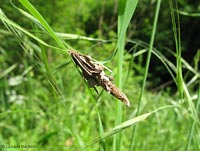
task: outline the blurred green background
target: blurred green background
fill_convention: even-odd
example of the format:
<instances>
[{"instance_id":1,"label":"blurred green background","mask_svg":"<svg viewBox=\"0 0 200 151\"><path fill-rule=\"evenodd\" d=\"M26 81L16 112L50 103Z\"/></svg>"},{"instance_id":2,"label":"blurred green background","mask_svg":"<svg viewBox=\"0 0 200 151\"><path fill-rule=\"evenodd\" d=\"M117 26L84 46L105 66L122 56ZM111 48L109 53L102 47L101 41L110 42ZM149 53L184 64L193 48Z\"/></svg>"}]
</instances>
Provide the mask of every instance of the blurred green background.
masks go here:
<instances>
[{"instance_id":1,"label":"blurred green background","mask_svg":"<svg viewBox=\"0 0 200 151\"><path fill-rule=\"evenodd\" d=\"M106 139L102 138L95 143L92 142L101 135L100 130L108 131L116 126L117 111L116 99L98 87L99 95L93 89L89 89L72 62L68 54L50 47L46 47L33 38L18 30L10 30L1 16L0 29L0 121L0 145L36 145L31 150L108 150L128 150L131 142L132 126L121 132L121 145L118 149L114 147L113 135L109 135ZM199 121L192 118L190 104L185 100L189 99L185 93L183 97L179 95L177 87L181 83L176 83L172 77L172 73L176 77L177 60L176 48L169 1L162 1L160 9L153 49L145 90L142 95L142 101L140 105L140 115L151 112L162 107L167 108L157 112L143 122L137 124L134 142L134 151L147 150L151 151L160 150L200 150ZM115 0L104 0L100 1L86 0L64 0L60 1L52 0L30 0L32 4L62 40L79 52L90 56L98 61L105 62L105 66L112 70L112 73L105 71L114 78L114 83L117 84L118 57L113 56L116 46L118 34L118 13L119 3ZM143 0L138 2L136 9L129 24L124 48L122 90L128 97L131 103L130 109L123 104L122 110L123 114L122 118L124 122L136 116L139 97L141 92L147 59L147 51L152 31L156 5L156 0ZM182 73L186 88L195 109L198 109L199 71L200 49L200 16L200 4L198 0L178 0L180 22L176 20L176 24L180 24L182 60ZM36 22L18 9L20 8L28 12L18 1L1 0L0 7L3 13L11 20L48 44L57 47L55 40ZM168 64L172 69L170 74L164 63ZM11 150L8 148L1 148L0 150ZM175 106L168 109L168 105ZM102 123L98 125L100 117ZM21 150L13 147L12 150Z\"/></svg>"}]
</instances>

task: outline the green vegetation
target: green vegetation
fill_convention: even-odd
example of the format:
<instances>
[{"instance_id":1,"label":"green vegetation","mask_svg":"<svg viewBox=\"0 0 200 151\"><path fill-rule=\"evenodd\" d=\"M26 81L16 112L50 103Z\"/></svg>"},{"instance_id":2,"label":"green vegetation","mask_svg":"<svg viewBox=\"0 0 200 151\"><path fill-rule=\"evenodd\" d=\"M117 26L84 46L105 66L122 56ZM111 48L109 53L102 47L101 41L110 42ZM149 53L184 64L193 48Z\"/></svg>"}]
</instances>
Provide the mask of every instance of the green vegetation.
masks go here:
<instances>
[{"instance_id":1,"label":"green vegetation","mask_svg":"<svg viewBox=\"0 0 200 151\"><path fill-rule=\"evenodd\" d=\"M199 18L199 5L195 0L192 5L180 0L171 0L163 2L161 0L153 1L122 0L116 1L107 0L95 1L88 0L80 1L56 1L22 0L10 2L3 0L0 5L0 81L0 151L39 150L94 151L98 150L103 151L140 151L144 150L151 151L161 150L200 151L200 126L199 115L200 93L200 75L199 71L200 53L199 45L193 34L196 29ZM72 49L90 56L112 70L112 73L105 71L114 78L114 83L127 95L132 105L128 107L98 86L98 95L94 89L90 89L73 62L67 51ZM180 27L187 27L188 19L190 23L194 20L193 29L184 30ZM189 35L185 39L181 36L185 34ZM190 43L195 47L190 47Z\"/></svg>"}]
</instances>

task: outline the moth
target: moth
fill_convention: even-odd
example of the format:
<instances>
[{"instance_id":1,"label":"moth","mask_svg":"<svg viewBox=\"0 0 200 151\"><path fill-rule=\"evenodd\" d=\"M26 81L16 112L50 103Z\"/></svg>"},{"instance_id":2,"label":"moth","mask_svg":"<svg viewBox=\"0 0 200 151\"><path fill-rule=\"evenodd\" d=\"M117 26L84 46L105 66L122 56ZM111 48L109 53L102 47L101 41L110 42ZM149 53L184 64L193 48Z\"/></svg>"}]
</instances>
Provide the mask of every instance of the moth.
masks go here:
<instances>
[{"instance_id":1,"label":"moth","mask_svg":"<svg viewBox=\"0 0 200 151\"><path fill-rule=\"evenodd\" d=\"M126 95L117 87L112 83L112 78L106 75L104 71L104 67L100 64L99 64L93 59L89 56L78 53L80 52L70 50L69 53L76 65L81 69L83 77L87 82L89 86L90 87L95 89L97 93L97 90L95 86L100 86L109 93L123 102L128 106L130 106L130 103Z\"/></svg>"}]
</instances>

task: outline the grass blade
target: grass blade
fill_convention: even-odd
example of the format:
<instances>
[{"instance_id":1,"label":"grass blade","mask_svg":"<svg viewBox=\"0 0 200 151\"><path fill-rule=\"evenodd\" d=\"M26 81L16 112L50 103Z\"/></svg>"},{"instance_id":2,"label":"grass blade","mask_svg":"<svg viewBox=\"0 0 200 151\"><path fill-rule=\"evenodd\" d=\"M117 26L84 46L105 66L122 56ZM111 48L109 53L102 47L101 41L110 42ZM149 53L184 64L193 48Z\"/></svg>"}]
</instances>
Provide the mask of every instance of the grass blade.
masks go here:
<instances>
[{"instance_id":1,"label":"grass blade","mask_svg":"<svg viewBox=\"0 0 200 151\"><path fill-rule=\"evenodd\" d=\"M118 55L118 65L117 84L120 89L122 89L122 82L123 64L123 59L124 51L125 39L126 31L136 8L138 1L136 0L131 0L123 1L125 0L121 0L119 1L118 19L118 39L117 43ZM122 122L122 105L121 103L117 101L117 103L116 108L117 106L116 115L116 119L115 123L116 125ZM114 137L113 150L121 150L121 138L120 134Z\"/></svg>"},{"instance_id":2,"label":"grass blade","mask_svg":"<svg viewBox=\"0 0 200 151\"><path fill-rule=\"evenodd\" d=\"M155 16L153 26L150 42L148 52L147 60L146 64L144 77L141 91L138 104L137 111L136 115L139 115L140 110L140 106L142 98L142 94L143 95L146 83L147 76L149 68L150 61L151 57L152 49L153 49L153 45L155 37L155 35L158 19L159 12L160 8L161 0L158 0L157 3L155 14ZM136 126L133 127L133 128L131 140L130 149L128 150L132 151L134 147L134 137L136 129Z\"/></svg>"},{"instance_id":3,"label":"grass blade","mask_svg":"<svg viewBox=\"0 0 200 151\"><path fill-rule=\"evenodd\" d=\"M19 0L20 3L34 16L49 34L57 43L60 47L61 48L65 50L66 49L64 44L60 38L58 38L58 36L56 34L46 21L33 5L27 0ZM67 46L70 48L71 48L68 44Z\"/></svg>"}]
</instances>

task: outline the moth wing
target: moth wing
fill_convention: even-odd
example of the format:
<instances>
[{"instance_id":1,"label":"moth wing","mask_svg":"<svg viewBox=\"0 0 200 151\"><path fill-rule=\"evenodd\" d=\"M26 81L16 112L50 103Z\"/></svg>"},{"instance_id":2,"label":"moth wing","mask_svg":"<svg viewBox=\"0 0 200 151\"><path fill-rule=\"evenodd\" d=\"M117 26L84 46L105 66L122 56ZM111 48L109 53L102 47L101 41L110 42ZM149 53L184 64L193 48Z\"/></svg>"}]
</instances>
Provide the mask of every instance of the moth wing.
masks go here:
<instances>
[{"instance_id":1,"label":"moth wing","mask_svg":"<svg viewBox=\"0 0 200 151\"><path fill-rule=\"evenodd\" d=\"M71 56L76 64L77 65L81 68L82 71L87 73L87 74L91 76L92 74L92 72L87 68L89 67L85 66L85 62L83 57L79 57L81 56L79 54L75 52L76 53L72 52L74 53L70 53Z\"/></svg>"},{"instance_id":2,"label":"moth wing","mask_svg":"<svg viewBox=\"0 0 200 151\"><path fill-rule=\"evenodd\" d=\"M101 73L99 72L103 71L103 67L99 64L95 63L91 57L89 56L82 55L79 57L81 57L83 62L84 62L85 65L88 69L89 70L93 73Z\"/></svg>"}]
</instances>

